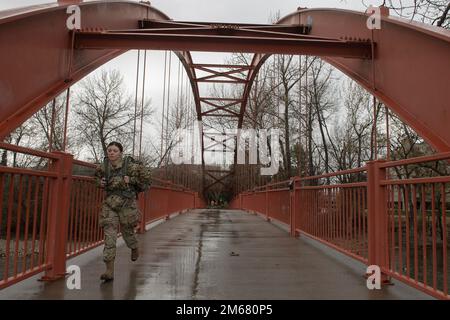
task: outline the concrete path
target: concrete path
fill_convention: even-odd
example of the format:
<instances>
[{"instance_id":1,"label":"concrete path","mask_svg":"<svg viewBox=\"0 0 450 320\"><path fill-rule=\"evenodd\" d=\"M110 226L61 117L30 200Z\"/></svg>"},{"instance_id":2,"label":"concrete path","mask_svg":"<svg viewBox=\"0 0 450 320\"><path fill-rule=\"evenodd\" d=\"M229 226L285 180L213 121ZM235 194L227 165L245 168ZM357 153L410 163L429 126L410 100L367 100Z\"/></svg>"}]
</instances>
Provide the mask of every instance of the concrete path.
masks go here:
<instances>
[{"instance_id":1,"label":"concrete path","mask_svg":"<svg viewBox=\"0 0 450 320\"><path fill-rule=\"evenodd\" d=\"M39 282L37 276L0 291L0 299L190 299L380 299L432 299L428 296L399 282L380 290L368 291L364 276L366 266L303 236L300 240L291 238L283 228L268 222L255 215L233 210L194 210L157 225L139 237L141 256L137 262L130 262L130 251L120 239L117 253L115 278L114 282L102 283L98 278L105 268L101 258L102 246L68 261L67 265L78 265L81 269L81 290L68 290L64 279L49 283Z\"/></svg>"}]
</instances>

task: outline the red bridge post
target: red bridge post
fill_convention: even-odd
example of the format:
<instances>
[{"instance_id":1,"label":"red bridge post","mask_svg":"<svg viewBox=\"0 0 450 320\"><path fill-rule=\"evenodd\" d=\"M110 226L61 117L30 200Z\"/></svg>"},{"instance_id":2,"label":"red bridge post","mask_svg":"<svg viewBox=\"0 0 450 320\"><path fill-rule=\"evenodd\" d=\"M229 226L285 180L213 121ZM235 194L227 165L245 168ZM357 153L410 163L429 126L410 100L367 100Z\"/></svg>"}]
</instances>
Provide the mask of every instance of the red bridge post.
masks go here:
<instances>
[{"instance_id":1,"label":"red bridge post","mask_svg":"<svg viewBox=\"0 0 450 320\"><path fill-rule=\"evenodd\" d=\"M67 236L67 226L70 203L71 186L72 182L73 155L59 151L52 153L59 158L51 162L50 171L56 173L58 176L51 181L50 192L47 227L46 256L46 263L50 266L41 280L54 280L65 276L66 272L66 258Z\"/></svg>"},{"instance_id":2,"label":"red bridge post","mask_svg":"<svg viewBox=\"0 0 450 320\"><path fill-rule=\"evenodd\" d=\"M382 274L381 283L390 283L389 277L382 270L389 270L388 245L388 237L387 222L388 224L386 191L381 181L386 180L386 169L380 166L386 161L384 160L377 160L367 162L368 184L367 192L368 202L368 261L369 265L376 265L380 267Z\"/></svg>"}]
</instances>

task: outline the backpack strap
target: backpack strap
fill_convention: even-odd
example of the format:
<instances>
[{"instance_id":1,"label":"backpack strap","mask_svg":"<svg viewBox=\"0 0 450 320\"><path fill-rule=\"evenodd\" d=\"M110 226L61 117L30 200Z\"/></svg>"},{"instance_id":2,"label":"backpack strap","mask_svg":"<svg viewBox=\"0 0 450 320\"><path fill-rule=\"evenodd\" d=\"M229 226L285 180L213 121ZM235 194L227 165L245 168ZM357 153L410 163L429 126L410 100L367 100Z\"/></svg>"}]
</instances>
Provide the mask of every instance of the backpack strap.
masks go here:
<instances>
[{"instance_id":1,"label":"backpack strap","mask_svg":"<svg viewBox=\"0 0 450 320\"><path fill-rule=\"evenodd\" d=\"M130 157L129 156L125 156L122 163L121 171L121 175L123 176L127 176L128 167L130 159Z\"/></svg>"},{"instance_id":2,"label":"backpack strap","mask_svg":"<svg viewBox=\"0 0 450 320\"><path fill-rule=\"evenodd\" d=\"M128 175L128 167L131 160L132 162L133 158L130 156L124 156L121 169L121 174L123 177ZM131 192L137 200L138 196L138 193L133 186L128 186L127 190L122 192L125 193L127 197L132 197L130 196L130 192Z\"/></svg>"},{"instance_id":3,"label":"backpack strap","mask_svg":"<svg viewBox=\"0 0 450 320\"><path fill-rule=\"evenodd\" d=\"M110 168L109 161L108 157L104 157L103 165L104 167L105 179L108 183L110 176Z\"/></svg>"}]
</instances>

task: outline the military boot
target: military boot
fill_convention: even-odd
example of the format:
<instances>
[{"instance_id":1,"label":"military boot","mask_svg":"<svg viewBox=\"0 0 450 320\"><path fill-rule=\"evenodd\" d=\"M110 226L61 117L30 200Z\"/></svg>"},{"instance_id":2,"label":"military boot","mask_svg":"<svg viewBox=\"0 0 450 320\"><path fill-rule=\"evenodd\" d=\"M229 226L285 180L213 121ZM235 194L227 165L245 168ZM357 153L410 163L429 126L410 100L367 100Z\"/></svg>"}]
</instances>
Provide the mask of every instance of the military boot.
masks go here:
<instances>
[{"instance_id":1,"label":"military boot","mask_svg":"<svg viewBox=\"0 0 450 320\"><path fill-rule=\"evenodd\" d=\"M106 272L101 275L100 279L105 281L110 281L114 279L114 260L109 261L105 262L106 266Z\"/></svg>"},{"instance_id":2,"label":"military boot","mask_svg":"<svg viewBox=\"0 0 450 320\"><path fill-rule=\"evenodd\" d=\"M138 259L139 255L139 253L138 248L134 248L136 249L132 249L131 252L131 259L132 261L136 261Z\"/></svg>"}]
</instances>

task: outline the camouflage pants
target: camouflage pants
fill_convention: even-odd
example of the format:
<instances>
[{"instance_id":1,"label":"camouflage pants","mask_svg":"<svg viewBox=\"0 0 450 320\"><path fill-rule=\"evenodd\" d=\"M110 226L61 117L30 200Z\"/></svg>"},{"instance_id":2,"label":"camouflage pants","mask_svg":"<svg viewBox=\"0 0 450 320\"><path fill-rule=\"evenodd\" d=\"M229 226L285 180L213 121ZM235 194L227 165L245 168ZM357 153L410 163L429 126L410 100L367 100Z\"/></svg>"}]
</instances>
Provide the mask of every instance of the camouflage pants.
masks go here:
<instances>
[{"instance_id":1,"label":"camouflage pants","mask_svg":"<svg viewBox=\"0 0 450 320\"><path fill-rule=\"evenodd\" d=\"M134 249L138 247L138 244L135 232L135 228L139 222L140 216L135 199L128 199L115 195L111 195L106 198L103 204L99 221L100 226L103 227L105 243L103 253L103 259L105 262L114 260L116 255L116 244L118 231L119 227L127 247Z\"/></svg>"}]
</instances>

